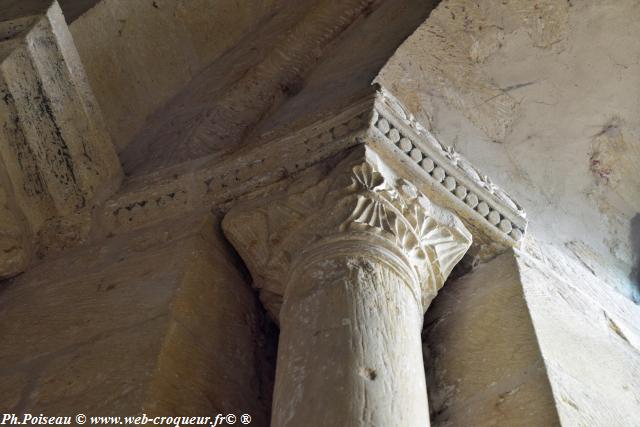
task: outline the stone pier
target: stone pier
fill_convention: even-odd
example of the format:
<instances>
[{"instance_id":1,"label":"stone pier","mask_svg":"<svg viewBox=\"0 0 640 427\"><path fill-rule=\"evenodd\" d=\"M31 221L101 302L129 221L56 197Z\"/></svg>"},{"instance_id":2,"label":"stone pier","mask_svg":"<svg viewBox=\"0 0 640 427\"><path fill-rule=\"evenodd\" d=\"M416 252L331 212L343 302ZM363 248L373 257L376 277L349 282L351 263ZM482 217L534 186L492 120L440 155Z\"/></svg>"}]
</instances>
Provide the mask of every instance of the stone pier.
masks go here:
<instances>
[{"instance_id":1,"label":"stone pier","mask_svg":"<svg viewBox=\"0 0 640 427\"><path fill-rule=\"evenodd\" d=\"M123 177L121 166L76 48L58 3L54 2L36 15L9 20L0 20L0 169L0 186L6 189L4 198L0 193L0 214L5 209L11 210L0 222L0 247L9 253L9 257L0 259L0 278L13 276L25 270L36 250L41 257L48 250L49 240L55 240L55 246L65 246L64 240L73 240L75 244L83 241L90 221L87 217L94 206L114 193L119 187ZM59 239L60 232L67 235L66 239Z\"/></svg>"}]
</instances>

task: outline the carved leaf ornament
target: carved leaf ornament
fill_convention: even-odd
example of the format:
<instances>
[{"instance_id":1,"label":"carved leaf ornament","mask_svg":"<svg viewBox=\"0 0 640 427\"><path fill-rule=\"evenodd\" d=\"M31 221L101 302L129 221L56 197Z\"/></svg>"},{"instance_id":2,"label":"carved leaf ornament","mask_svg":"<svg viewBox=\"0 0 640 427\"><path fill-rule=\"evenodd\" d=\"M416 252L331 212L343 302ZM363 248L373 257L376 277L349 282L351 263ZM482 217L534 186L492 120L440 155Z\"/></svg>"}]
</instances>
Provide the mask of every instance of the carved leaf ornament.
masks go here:
<instances>
[{"instance_id":1,"label":"carved leaf ornament","mask_svg":"<svg viewBox=\"0 0 640 427\"><path fill-rule=\"evenodd\" d=\"M429 215L431 202L419 192L413 184L400 178L394 187L388 186L382 174L374 170L370 164L364 163L353 168L353 173L351 190L358 194L356 206L351 216L342 224L342 228L377 230L387 234L403 249L416 268L424 273L430 269L440 278L446 277L453 266L459 260L461 249L460 239L452 233L448 227L444 227Z\"/></svg>"}]
</instances>

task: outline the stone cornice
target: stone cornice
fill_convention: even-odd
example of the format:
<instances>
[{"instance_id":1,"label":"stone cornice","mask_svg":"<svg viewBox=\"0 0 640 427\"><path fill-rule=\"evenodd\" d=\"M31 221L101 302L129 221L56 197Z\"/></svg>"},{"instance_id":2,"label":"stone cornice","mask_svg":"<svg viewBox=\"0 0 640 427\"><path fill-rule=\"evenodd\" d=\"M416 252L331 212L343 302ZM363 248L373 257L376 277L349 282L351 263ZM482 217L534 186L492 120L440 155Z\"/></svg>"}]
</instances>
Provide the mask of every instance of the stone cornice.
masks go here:
<instances>
[{"instance_id":1,"label":"stone cornice","mask_svg":"<svg viewBox=\"0 0 640 427\"><path fill-rule=\"evenodd\" d=\"M390 264L410 283L418 302L425 309L441 287L452 269L471 246L472 236L456 216L434 204L412 184L394 173L371 148L361 147L356 149L327 176L317 182L303 174L297 179L294 187L284 194L241 203L229 212L223 222L223 229L250 269L256 286L263 290L263 300L273 315L277 318L280 297L286 294L288 287L298 282L290 278L297 267L309 264L314 259L325 259L346 254L368 256Z\"/></svg>"},{"instance_id":2,"label":"stone cornice","mask_svg":"<svg viewBox=\"0 0 640 427\"><path fill-rule=\"evenodd\" d=\"M443 144L422 126L404 107L401 103L385 90L381 89L376 101L372 121L375 130L381 133L387 142L396 146L406 156L421 167L431 178L471 208L491 226L496 228L516 242L522 239L527 228L526 214L521 206L503 190L493 183L490 178L479 171L466 159L452 148Z\"/></svg>"},{"instance_id":3,"label":"stone cornice","mask_svg":"<svg viewBox=\"0 0 640 427\"><path fill-rule=\"evenodd\" d=\"M384 89L375 88L372 93L346 107L314 117L309 120L261 137L241 150L221 159L204 159L130 181L122 193L107 203L102 218L102 225L110 232L143 226L151 221L189 210L202 209L212 205L220 205L266 187L334 156L355 145L364 144L372 146L385 162L403 170L424 194L455 212L475 237L473 252L483 257L490 257L519 242L526 230L526 217L521 207L459 154L442 144L416 121L406 109Z\"/></svg>"}]
</instances>

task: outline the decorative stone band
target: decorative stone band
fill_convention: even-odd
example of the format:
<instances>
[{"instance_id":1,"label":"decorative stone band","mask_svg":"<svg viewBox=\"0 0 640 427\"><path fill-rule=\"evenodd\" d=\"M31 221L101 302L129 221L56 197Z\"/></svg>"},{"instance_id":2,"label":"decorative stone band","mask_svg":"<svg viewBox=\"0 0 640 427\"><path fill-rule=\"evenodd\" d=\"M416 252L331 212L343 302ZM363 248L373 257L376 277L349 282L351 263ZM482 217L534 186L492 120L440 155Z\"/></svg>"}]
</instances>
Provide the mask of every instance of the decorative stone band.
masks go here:
<instances>
[{"instance_id":1,"label":"decorative stone band","mask_svg":"<svg viewBox=\"0 0 640 427\"><path fill-rule=\"evenodd\" d=\"M359 144L362 133L368 130L375 93L369 95L340 111L320 117L305 125L263 135L243 149L221 160L217 158L204 158L195 164L191 162L129 180L124 191L106 202L101 218L101 227L109 233L115 233L141 227L155 221L159 221L186 211L202 209L212 205L220 205L248 193L273 184L308 168Z\"/></svg>"},{"instance_id":2,"label":"decorative stone band","mask_svg":"<svg viewBox=\"0 0 640 427\"><path fill-rule=\"evenodd\" d=\"M417 122L398 101L382 88L376 88L373 92L344 108L322 114L264 135L233 155L222 159L204 159L198 165L186 164L151 175L137 178L127 184L126 190L107 203L102 218L102 228L113 233L142 226L180 213L223 204L252 192L257 192L335 156L356 145L363 144L374 146L385 162L403 168L404 172L430 200L437 200L437 204L446 206L457 214L474 236L474 252L482 257L492 257L521 240L527 225L526 217L521 207L455 151L443 145Z\"/></svg>"},{"instance_id":3,"label":"decorative stone band","mask_svg":"<svg viewBox=\"0 0 640 427\"><path fill-rule=\"evenodd\" d=\"M387 142L396 146L413 162L417 164L435 181L454 196L463 201L491 226L495 227L518 243L523 237L527 227L526 215L521 206L491 181L489 177L483 175L455 150L442 144L407 112L400 102L385 90L381 88L372 117L372 124L376 130L382 134Z\"/></svg>"},{"instance_id":4,"label":"decorative stone band","mask_svg":"<svg viewBox=\"0 0 640 427\"><path fill-rule=\"evenodd\" d=\"M346 245L354 250L351 255L365 254L395 265L397 271L403 275L425 311L453 268L471 246L472 236L456 216L433 203L416 189L414 185L394 173L371 148L360 146L337 166L332 173L318 181L302 174L294 185L301 189L285 195L255 200L234 207L223 220L223 229L250 269L256 287L262 289L262 299L274 318L277 318L281 299L291 286L305 286L290 278L296 266L307 265L320 254L325 258L335 257Z\"/></svg>"}]
</instances>

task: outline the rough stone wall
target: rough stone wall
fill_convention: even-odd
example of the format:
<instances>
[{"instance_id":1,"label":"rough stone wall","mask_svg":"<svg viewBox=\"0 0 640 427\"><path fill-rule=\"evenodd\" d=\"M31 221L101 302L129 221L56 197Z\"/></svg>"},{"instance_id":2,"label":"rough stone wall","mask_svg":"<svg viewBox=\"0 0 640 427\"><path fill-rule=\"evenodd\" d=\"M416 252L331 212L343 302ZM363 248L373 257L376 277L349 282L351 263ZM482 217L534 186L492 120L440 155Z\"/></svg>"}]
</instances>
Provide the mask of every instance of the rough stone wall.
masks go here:
<instances>
[{"instance_id":1,"label":"rough stone wall","mask_svg":"<svg viewBox=\"0 0 640 427\"><path fill-rule=\"evenodd\" d=\"M270 346L275 340L265 338L265 323L256 298L246 282L246 277L210 216L198 215L106 240L96 245L68 251L62 256L40 264L21 276L3 283L0 293L0 410L4 413L45 413L49 415L67 415L82 412L95 415L135 415L141 413L171 415L209 415L219 413L251 413L256 425L267 426L272 384L274 349Z\"/></svg>"},{"instance_id":2,"label":"rough stone wall","mask_svg":"<svg viewBox=\"0 0 640 427\"><path fill-rule=\"evenodd\" d=\"M25 226L25 222L16 208L8 190L11 188L8 184L6 180L1 179L3 174L0 171L0 280L20 273L26 268L30 260L32 251L31 236Z\"/></svg>"},{"instance_id":3,"label":"rough stone wall","mask_svg":"<svg viewBox=\"0 0 640 427\"><path fill-rule=\"evenodd\" d=\"M638 223L639 103L636 92L640 53L635 38L640 20L640 6L632 0L568 2L557 0L495 2L463 0L444 0L430 18L403 44L378 76L443 142L454 146L523 204L531 219L531 239L518 257L522 287L561 420L566 425L634 425L628 415L638 413L638 307L611 289L636 298L640 258ZM72 251L64 240L80 242L87 230L76 230L72 220L56 220L41 237L44 260L23 276L2 283L0 290L0 361L1 409L68 412L84 404L88 411L138 412L140 408L167 413L202 408L213 412L251 407L266 424L267 384L253 374L260 371L260 313L238 267L217 235L161 224L145 231L117 230L123 234ZM251 131L267 134L312 112L336 105L367 86L384 60L430 9L432 2L385 2L377 9L357 0L341 6L330 2L245 2L236 9L236 2L162 0L150 1L104 0L72 24L71 32L89 76L79 93L91 86L106 115L107 125L121 154L152 113L173 97L175 101L151 120L162 125L148 133L162 161L147 164L145 172L175 160L175 139L164 131L180 121L189 132L193 117L205 140L220 128L199 125L213 113L261 102L231 124L244 126L229 139L240 146ZM505 318L516 319L530 335L519 288L509 287L511 278L504 279L468 298L483 301L475 315L483 316L483 306L503 302ZM0 250L14 252L21 216L12 190L0 193ZM140 190L142 202L117 207L129 213L180 198L170 177L160 186ZM507 380L498 394L484 394L487 411L516 410L522 399ZM307 16L317 32L299 33L314 39L306 44L287 38L287 30ZM240 75L259 86L245 97L244 86L234 84ZM145 164L145 149L130 152L135 164ZM287 58L288 50L262 49L273 45L295 47L297 54ZM175 373L201 379L187 383L176 381ZM67 249L55 260L46 247ZM510 337L508 328L493 336L496 341ZM468 351L466 330L457 345ZM222 351L209 334L228 342ZM89 212L85 212L80 227L89 227ZM16 46L2 43L2 55ZM532 349L530 336L518 336ZM176 112L176 122L161 123ZM462 329L464 322L449 324Z\"/></svg>"},{"instance_id":4,"label":"rough stone wall","mask_svg":"<svg viewBox=\"0 0 640 427\"><path fill-rule=\"evenodd\" d=\"M537 251L530 247L527 252L517 251L504 254L463 276L448 282L430 308L425 318L425 358L433 426L499 425L510 426L523 425L636 426L640 398L640 362L638 355L640 332L636 320L639 314L637 306L620 294L612 293L601 279L578 263L568 262L561 253Z\"/></svg>"},{"instance_id":5,"label":"rough stone wall","mask_svg":"<svg viewBox=\"0 0 640 427\"><path fill-rule=\"evenodd\" d=\"M21 17L37 15L41 13L51 5L51 0L4 0L0 6L0 15L3 20L13 20ZM67 22L70 23L76 19L101 0L58 0Z\"/></svg>"},{"instance_id":6,"label":"rough stone wall","mask_svg":"<svg viewBox=\"0 0 640 427\"><path fill-rule=\"evenodd\" d=\"M142 175L158 169L212 155L222 157L251 141L255 128L266 130L259 123L271 123L274 112L291 99L300 99L299 93L308 83L308 75L316 70L319 64L336 55L335 46L344 44L345 39L356 29L361 31L370 21L382 22L373 18L386 4L388 12L390 3L377 0L353 0L338 2L330 0L316 0L304 2L293 2L278 10L211 64L173 99L150 119L145 128L121 154L125 168L131 174ZM383 26L381 32L389 37L384 42L367 51L372 54L391 49L384 57L382 63L402 40L420 21L404 26L400 20L395 25ZM337 53L347 67L354 62L353 51ZM313 103L306 103L297 112L299 117L312 112L317 106ZM431 2L422 2L421 7L416 7L415 16L425 16ZM328 71L333 75L347 72L341 68L335 68ZM378 64L365 83L365 87L382 64ZM407 7L402 17L407 18ZM325 90L324 96L333 93Z\"/></svg>"},{"instance_id":7,"label":"rough stone wall","mask_svg":"<svg viewBox=\"0 0 640 427\"><path fill-rule=\"evenodd\" d=\"M38 252L44 253L51 247L60 247L72 241L78 242L85 239L92 207L116 191L122 180L122 170L104 122L58 4L54 1L37 15L0 22L0 32L4 35L0 47L0 164L2 168L0 183L3 187L3 206L11 197L12 222L22 221L19 228L3 223L2 232L15 235L17 229L23 229L22 240L38 247ZM21 271L1 266L0 276L8 276ZM58 241L54 246L47 243L49 236Z\"/></svg>"}]
</instances>

